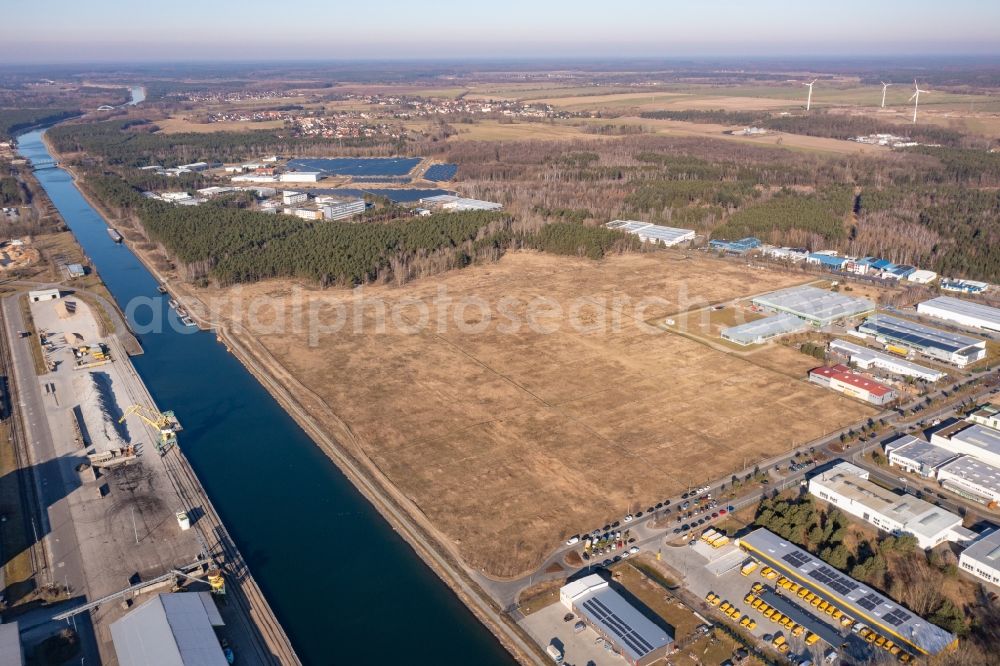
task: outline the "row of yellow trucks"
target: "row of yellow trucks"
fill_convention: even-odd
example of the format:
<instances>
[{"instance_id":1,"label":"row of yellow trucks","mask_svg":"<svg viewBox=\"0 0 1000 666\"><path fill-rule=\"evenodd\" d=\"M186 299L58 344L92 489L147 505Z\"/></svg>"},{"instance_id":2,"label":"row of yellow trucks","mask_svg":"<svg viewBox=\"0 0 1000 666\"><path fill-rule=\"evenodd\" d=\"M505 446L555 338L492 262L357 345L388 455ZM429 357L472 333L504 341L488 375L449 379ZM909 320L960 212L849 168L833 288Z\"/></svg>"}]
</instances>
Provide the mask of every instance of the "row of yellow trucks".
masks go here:
<instances>
[{"instance_id":1,"label":"row of yellow trucks","mask_svg":"<svg viewBox=\"0 0 1000 666\"><path fill-rule=\"evenodd\" d=\"M856 622L833 604L825 600L807 587L781 575L773 568L765 566L761 570L761 576L768 580L775 580L775 587L783 589L790 595L794 594L805 604L812 606L816 612L825 614L845 628L855 629L860 637L888 652L902 663L910 662L912 657L892 641L880 635L863 625L854 626ZM783 616L775 610L771 608L756 595L763 587L762 583L756 582L747 596L747 600L755 610L762 612L769 620L778 617L778 622L783 624ZM809 631L805 641L807 645L812 645L819 637Z\"/></svg>"}]
</instances>

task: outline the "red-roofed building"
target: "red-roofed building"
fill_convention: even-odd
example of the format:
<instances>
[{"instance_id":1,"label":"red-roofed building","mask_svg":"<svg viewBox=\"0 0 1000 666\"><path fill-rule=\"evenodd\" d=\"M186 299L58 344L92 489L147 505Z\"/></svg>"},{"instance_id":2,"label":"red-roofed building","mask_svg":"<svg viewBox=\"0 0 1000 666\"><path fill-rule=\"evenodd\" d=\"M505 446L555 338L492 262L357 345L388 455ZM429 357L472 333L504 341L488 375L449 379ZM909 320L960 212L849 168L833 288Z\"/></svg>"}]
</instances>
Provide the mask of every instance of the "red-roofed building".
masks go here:
<instances>
[{"instance_id":1,"label":"red-roofed building","mask_svg":"<svg viewBox=\"0 0 1000 666\"><path fill-rule=\"evenodd\" d=\"M810 371L809 375L810 381L876 405L884 405L895 399L897 395L893 389L853 371L846 366L840 364L830 367L818 367Z\"/></svg>"}]
</instances>

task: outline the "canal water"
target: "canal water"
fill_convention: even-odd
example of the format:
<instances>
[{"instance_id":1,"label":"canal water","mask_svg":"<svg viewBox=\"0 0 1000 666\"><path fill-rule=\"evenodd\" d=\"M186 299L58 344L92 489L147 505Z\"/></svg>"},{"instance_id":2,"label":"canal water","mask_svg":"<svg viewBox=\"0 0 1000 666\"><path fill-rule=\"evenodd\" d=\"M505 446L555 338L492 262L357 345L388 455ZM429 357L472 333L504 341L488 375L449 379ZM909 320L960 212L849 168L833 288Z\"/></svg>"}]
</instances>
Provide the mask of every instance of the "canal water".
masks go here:
<instances>
[{"instance_id":1,"label":"canal water","mask_svg":"<svg viewBox=\"0 0 1000 666\"><path fill-rule=\"evenodd\" d=\"M174 410L184 427L179 442L305 664L513 664L513 660L486 629L418 557L243 366L208 332L180 332L167 325L162 332L140 335L145 353L132 360L160 408ZM157 282L127 247L113 243L99 214L86 202L67 172L55 166L37 130L18 137L19 151L38 167L35 174L124 311L133 299L150 299L161 317L168 316L167 299L156 292ZM137 309L138 325L149 324L150 308Z\"/></svg>"}]
</instances>

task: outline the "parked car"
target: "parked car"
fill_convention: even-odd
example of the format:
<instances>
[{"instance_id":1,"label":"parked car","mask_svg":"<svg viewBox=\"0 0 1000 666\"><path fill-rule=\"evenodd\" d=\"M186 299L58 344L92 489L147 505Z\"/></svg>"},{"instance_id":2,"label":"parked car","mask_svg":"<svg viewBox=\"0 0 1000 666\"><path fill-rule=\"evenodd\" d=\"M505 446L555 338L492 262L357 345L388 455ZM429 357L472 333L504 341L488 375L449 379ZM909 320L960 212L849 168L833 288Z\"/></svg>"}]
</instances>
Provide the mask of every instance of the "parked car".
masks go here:
<instances>
[{"instance_id":1,"label":"parked car","mask_svg":"<svg viewBox=\"0 0 1000 666\"><path fill-rule=\"evenodd\" d=\"M568 546L572 546L578 543L579 543L580 539L578 535L577 536L573 536L566 541L566 545Z\"/></svg>"},{"instance_id":2,"label":"parked car","mask_svg":"<svg viewBox=\"0 0 1000 666\"><path fill-rule=\"evenodd\" d=\"M640 552L640 550L637 546L633 546L629 549L629 553L634 554L636 554Z\"/></svg>"},{"instance_id":3,"label":"parked car","mask_svg":"<svg viewBox=\"0 0 1000 666\"><path fill-rule=\"evenodd\" d=\"M632 514L629 514L625 516L623 520L627 523L632 521L634 517L633 516Z\"/></svg>"}]
</instances>

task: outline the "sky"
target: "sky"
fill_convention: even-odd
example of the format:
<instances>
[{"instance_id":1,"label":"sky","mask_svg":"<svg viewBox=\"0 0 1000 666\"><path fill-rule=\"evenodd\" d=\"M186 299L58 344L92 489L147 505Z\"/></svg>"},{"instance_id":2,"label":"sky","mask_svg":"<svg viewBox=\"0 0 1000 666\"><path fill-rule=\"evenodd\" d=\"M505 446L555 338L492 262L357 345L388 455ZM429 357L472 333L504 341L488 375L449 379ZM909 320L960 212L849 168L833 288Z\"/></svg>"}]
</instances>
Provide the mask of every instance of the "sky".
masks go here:
<instances>
[{"instance_id":1,"label":"sky","mask_svg":"<svg viewBox=\"0 0 1000 666\"><path fill-rule=\"evenodd\" d=\"M477 0L362 0L350 3L337 0L6 0L3 9L4 25L0 48L0 63L142 62L276 60L581 57L813 56L924 55L1000 55L1000 2L993 0L614 0L504 0L496 3Z\"/></svg>"}]
</instances>

